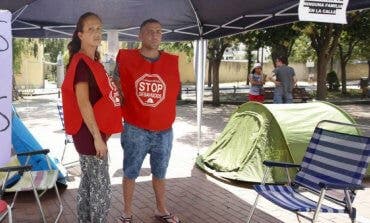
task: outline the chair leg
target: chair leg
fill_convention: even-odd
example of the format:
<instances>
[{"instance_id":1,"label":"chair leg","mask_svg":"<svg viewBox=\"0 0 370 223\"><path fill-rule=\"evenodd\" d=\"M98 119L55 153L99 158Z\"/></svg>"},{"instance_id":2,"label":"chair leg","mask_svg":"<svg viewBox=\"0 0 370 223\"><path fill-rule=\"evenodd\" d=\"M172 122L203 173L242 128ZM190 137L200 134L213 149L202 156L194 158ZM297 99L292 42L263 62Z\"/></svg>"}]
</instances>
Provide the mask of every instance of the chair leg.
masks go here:
<instances>
[{"instance_id":1,"label":"chair leg","mask_svg":"<svg viewBox=\"0 0 370 223\"><path fill-rule=\"evenodd\" d=\"M10 206L9 205L7 206L8 212L8 222L11 223L12 223L12 218L13 220L12 215L12 211Z\"/></svg>"},{"instance_id":2,"label":"chair leg","mask_svg":"<svg viewBox=\"0 0 370 223\"><path fill-rule=\"evenodd\" d=\"M60 209L56 219L55 222L56 223L58 222L61 215L63 211L63 207L61 199L58 188L57 187L56 183L55 182L54 187L59 203L59 207Z\"/></svg>"},{"instance_id":3,"label":"chair leg","mask_svg":"<svg viewBox=\"0 0 370 223\"><path fill-rule=\"evenodd\" d=\"M248 218L247 223L249 223L251 220L253 215L258 202L259 196L261 195L257 194L257 196L251 211L250 210L250 214Z\"/></svg>"},{"instance_id":4,"label":"chair leg","mask_svg":"<svg viewBox=\"0 0 370 223\"><path fill-rule=\"evenodd\" d=\"M67 146L68 143L67 142L65 138L65 143L63 151L60 162L62 165L64 157Z\"/></svg>"},{"instance_id":5,"label":"chair leg","mask_svg":"<svg viewBox=\"0 0 370 223\"><path fill-rule=\"evenodd\" d=\"M354 223L355 223L356 219L356 208L352 208L351 212L350 210L350 214L351 222Z\"/></svg>"},{"instance_id":6,"label":"chair leg","mask_svg":"<svg viewBox=\"0 0 370 223\"><path fill-rule=\"evenodd\" d=\"M19 191L16 191L14 196L13 199L12 204L11 202L10 208L14 208L15 202L17 198Z\"/></svg>"},{"instance_id":7,"label":"chair leg","mask_svg":"<svg viewBox=\"0 0 370 223\"><path fill-rule=\"evenodd\" d=\"M325 196L326 190L324 187L323 189L321 189L320 197L319 198L316 209L314 213L313 220L312 218L312 223L315 223L316 219L317 221L318 214L320 211L322 202Z\"/></svg>"},{"instance_id":8,"label":"chair leg","mask_svg":"<svg viewBox=\"0 0 370 223\"><path fill-rule=\"evenodd\" d=\"M345 196L346 208L348 211L349 216L351 220L351 222L353 222L354 223L356 218L356 208L353 208L352 204L352 200L348 190L343 191L345 192Z\"/></svg>"},{"instance_id":9,"label":"chair leg","mask_svg":"<svg viewBox=\"0 0 370 223\"><path fill-rule=\"evenodd\" d=\"M37 203L42 217L44 223L45 223L47 222L45 216L43 209L41 205L40 198L39 200L39 195L35 188L33 188L33 190L35 197Z\"/></svg>"}]
</instances>

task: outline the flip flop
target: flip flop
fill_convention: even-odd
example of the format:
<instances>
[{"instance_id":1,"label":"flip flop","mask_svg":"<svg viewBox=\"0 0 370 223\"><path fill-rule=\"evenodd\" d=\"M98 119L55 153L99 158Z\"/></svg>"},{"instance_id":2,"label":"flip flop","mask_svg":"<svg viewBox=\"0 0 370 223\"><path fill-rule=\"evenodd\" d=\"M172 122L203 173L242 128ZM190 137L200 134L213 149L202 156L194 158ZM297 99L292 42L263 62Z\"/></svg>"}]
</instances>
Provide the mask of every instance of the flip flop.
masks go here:
<instances>
[{"instance_id":1,"label":"flip flop","mask_svg":"<svg viewBox=\"0 0 370 223\"><path fill-rule=\"evenodd\" d=\"M181 223L181 222L178 218L178 217L170 213L169 214L163 215L155 215L155 217L159 220L164 223Z\"/></svg>"},{"instance_id":2,"label":"flip flop","mask_svg":"<svg viewBox=\"0 0 370 223\"><path fill-rule=\"evenodd\" d=\"M133 223L133 220L132 215L129 217L124 217L122 214L118 219L120 222L125 223Z\"/></svg>"}]
</instances>

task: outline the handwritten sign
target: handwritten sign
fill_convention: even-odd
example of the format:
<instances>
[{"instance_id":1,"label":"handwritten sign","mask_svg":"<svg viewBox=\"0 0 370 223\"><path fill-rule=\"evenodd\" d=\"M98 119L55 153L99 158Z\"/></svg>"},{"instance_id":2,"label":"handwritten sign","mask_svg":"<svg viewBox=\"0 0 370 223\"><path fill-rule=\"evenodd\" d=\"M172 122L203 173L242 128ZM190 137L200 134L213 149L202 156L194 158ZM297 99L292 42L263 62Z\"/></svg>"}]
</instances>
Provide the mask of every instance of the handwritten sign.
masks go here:
<instances>
[{"instance_id":1,"label":"handwritten sign","mask_svg":"<svg viewBox=\"0 0 370 223\"><path fill-rule=\"evenodd\" d=\"M300 0L298 12L300 21L312 21L317 22L334 23L347 24L346 15L346 11L348 4L348 0Z\"/></svg>"},{"instance_id":2,"label":"handwritten sign","mask_svg":"<svg viewBox=\"0 0 370 223\"><path fill-rule=\"evenodd\" d=\"M11 152L11 113L12 91L12 49L11 26L11 13L8 11L0 10L0 68L1 66L0 73L0 167L9 161Z\"/></svg>"}]
</instances>

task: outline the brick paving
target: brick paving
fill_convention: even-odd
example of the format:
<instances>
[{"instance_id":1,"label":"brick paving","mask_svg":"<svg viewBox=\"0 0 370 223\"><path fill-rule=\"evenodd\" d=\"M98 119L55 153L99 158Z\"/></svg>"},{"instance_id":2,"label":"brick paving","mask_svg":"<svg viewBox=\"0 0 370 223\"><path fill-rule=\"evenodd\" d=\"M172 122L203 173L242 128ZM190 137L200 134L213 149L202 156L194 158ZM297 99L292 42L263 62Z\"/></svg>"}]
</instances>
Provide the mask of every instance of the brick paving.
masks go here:
<instances>
[{"instance_id":1,"label":"brick paving","mask_svg":"<svg viewBox=\"0 0 370 223\"><path fill-rule=\"evenodd\" d=\"M192 104L178 105L178 113L174 128L174 146L167 177L167 200L170 211L177 214L183 222L188 223L246 222L250 210L256 195L249 183L229 182L216 179L206 174L193 165L198 152L196 140L196 106ZM52 148L52 155L60 157L63 146L64 138L56 106L57 98L53 94L48 96L26 97L23 101L14 103L25 124L44 148ZM154 217L155 205L155 199L151 184L149 161L146 159L136 185L133 209L135 222L153 223L158 222ZM121 187L122 173L122 152L119 141L119 135L113 135L108 144L110 152L110 169L113 197L109 218L109 222L116 222L116 218L121 214L123 206L121 201L122 193ZM227 122L230 115L237 107L232 105L224 105L220 107L212 107L205 104L202 130L203 134L200 152L207 148L218 136ZM68 187L61 190L64 209L60 222L77 222L75 199L79 182L79 167L77 162L67 168L69 174L68 179ZM253 222L263 223L296 222L310 222L305 219L272 204L264 199L260 199L259 205L253 218ZM21 193L14 209L14 222L41 222L39 213L32 193ZM370 181L366 181L366 190L359 192L354 205L358 208L359 222L370 222L370 199ZM361 123L370 125L370 105L343 105L342 108L350 113ZM44 195L41 201L46 213L48 221L52 222L58 211L57 199L54 192L50 191ZM346 214L320 214L318 222L351 222ZM65 162L71 162L77 160L77 156L72 145L68 145ZM10 200L13 194L6 194L5 199Z\"/></svg>"}]
</instances>

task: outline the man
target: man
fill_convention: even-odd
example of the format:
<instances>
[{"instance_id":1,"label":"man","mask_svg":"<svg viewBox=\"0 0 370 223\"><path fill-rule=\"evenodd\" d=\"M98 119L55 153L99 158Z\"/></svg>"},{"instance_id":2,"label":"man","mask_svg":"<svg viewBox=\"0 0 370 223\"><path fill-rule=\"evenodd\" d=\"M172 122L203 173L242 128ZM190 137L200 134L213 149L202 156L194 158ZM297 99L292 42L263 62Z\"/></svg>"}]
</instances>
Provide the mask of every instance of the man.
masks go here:
<instances>
[{"instance_id":1,"label":"man","mask_svg":"<svg viewBox=\"0 0 370 223\"><path fill-rule=\"evenodd\" d=\"M289 66L287 66L287 59L284 57L278 57L276 60L276 67L273 71L273 76L274 78L272 80L275 84L274 98L273 100L275 104L286 103L293 103L293 98L292 91L296 83L295 72L293 68Z\"/></svg>"},{"instance_id":2,"label":"man","mask_svg":"<svg viewBox=\"0 0 370 223\"><path fill-rule=\"evenodd\" d=\"M133 50L120 50L117 56L117 65L116 69L119 75L122 92L123 100L122 112L124 120L124 130L121 135L121 142L124 152L123 171L124 169L123 186L124 214L119 218L123 222L127 223L132 222L132 203L135 184L135 180L138 176L145 156L149 153L152 176L152 183L155 194L157 207L156 217L163 222L180 222L178 218L169 212L166 206L165 197L165 176L171 152L173 136L172 127L176 114L176 101L178 93L180 89L180 83L178 65L178 57L158 50L162 37L162 28L160 23L154 19L148 19L141 24L140 28L139 39L141 42L141 48Z\"/></svg>"}]
</instances>

